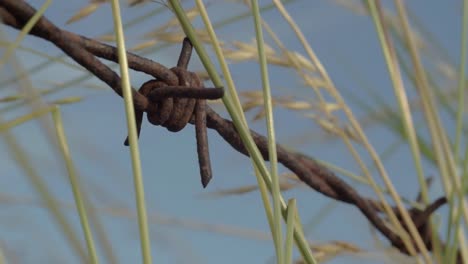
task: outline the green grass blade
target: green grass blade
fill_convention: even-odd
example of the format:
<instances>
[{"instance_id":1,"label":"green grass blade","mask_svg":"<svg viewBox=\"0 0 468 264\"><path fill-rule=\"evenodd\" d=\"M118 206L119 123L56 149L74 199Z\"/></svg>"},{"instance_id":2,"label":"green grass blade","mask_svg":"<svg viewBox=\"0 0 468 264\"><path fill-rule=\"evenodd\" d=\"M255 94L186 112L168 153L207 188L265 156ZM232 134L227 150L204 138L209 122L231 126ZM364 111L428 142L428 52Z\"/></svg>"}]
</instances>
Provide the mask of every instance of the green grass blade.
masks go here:
<instances>
[{"instance_id":1,"label":"green grass blade","mask_svg":"<svg viewBox=\"0 0 468 264\"><path fill-rule=\"evenodd\" d=\"M133 172L136 200L137 206L141 248L143 257L143 263L148 264L152 264L151 247L144 194L144 188L141 168L137 134L135 116L132 95L132 91L128 71L128 64L126 54L125 41L121 19L119 1L117 0L112 0L112 6L114 25L117 42L119 57L119 62L122 81L122 87L126 113L129 138L129 143Z\"/></svg>"},{"instance_id":2,"label":"green grass blade","mask_svg":"<svg viewBox=\"0 0 468 264\"><path fill-rule=\"evenodd\" d=\"M404 121L405 132L409 140L408 141L410 145L415 162L420 163L420 154L417 142L411 115L410 114L408 102L401 77L401 74L397 64L394 59L394 55L393 50L390 46L390 42L387 33L384 28L380 11L380 2L367 0L367 2L373 19L385 59L390 77L392 81ZM421 238L408 214L402 214L404 221L409 228L409 232L413 235L416 241L416 245L421 252L422 250L422 255L426 261L430 260L427 250ZM414 246L410 241L404 240L405 246L412 255L416 253ZM419 170L418 170L418 175L423 173ZM420 165L418 168L421 169Z\"/></svg>"},{"instance_id":3,"label":"green grass blade","mask_svg":"<svg viewBox=\"0 0 468 264\"><path fill-rule=\"evenodd\" d=\"M277 171L277 156L273 112L272 100L268 72L267 60L265 54L261 18L258 3L256 0L252 0L251 3L256 35L257 44L263 91L263 100L266 117L268 140L268 149L270 164L270 173L272 181L273 211L274 226L273 230L274 230L273 234L276 251L277 261L278 264L284 263L282 243L281 208L280 199L280 192L279 179Z\"/></svg>"},{"instance_id":4,"label":"green grass blade","mask_svg":"<svg viewBox=\"0 0 468 264\"><path fill-rule=\"evenodd\" d=\"M462 165L460 174L461 180L461 186L466 186L468 175L468 143L466 146L463 164L460 164L460 149L462 134L463 136L465 93L465 78L467 50L468 40L467 42L468 28L468 0L464 0L463 3L462 28L461 37L460 58L458 87L458 106L456 118L456 131L454 145L454 153L457 160L457 165ZM466 190L462 190L457 193L453 193L453 199L458 199L458 206L450 206L449 222L446 239L448 240L445 250L447 252L445 260L449 263L455 263L457 249L459 245L457 237L457 233L462 224L461 219L463 211L463 202ZM467 249L464 249L464 255L468 256Z\"/></svg>"},{"instance_id":5,"label":"green grass blade","mask_svg":"<svg viewBox=\"0 0 468 264\"><path fill-rule=\"evenodd\" d=\"M41 177L34 168L31 161L26 152L20 145L10 131L2 128L0 131L4 138L7 146L8 151L16 162L26 175L31 184L47 207L51 214L54 221L56 221L67 241L80 259L82 264L87 262L87 256L81 245L81 243L72 226L61 210L59 205L52 194L52 192L48 187L46 182ZM49 112L43 112L44 115Z\"/></svg>"},{"instance_id":6,"label":"green grass blade","mask_svg":"<svg viewBox=\"0 0 468 264\"><path fill-rule=\"evenodd\" d=\"M246 125L243 123L241 115L243 114L241 109L236 109L235 103L231 101L231 98L224 96L222 100L233 121L233 123L246 147L255 165L258 169L270 192L272 191L272 185L271 178L262 157L260 152L254 142ZM189 20L186 15L178 0L170 0L170 3L182 26L186 35L190 38L205 68L209 74L214 85L221 88L223 85L221 79L210 60L203 46L199 40ZM316 263L308 244L302 232L301 228L296 228L294 234L295 240L304 259L307 263ZM286 218L286 206L285 201L281 200L282 213L284 218ZM300 221L298 220L295 224L300 226Z\"/></svg>"},{"instance_id":7,"label":"green grass blade","mask_svg":"<svg viewBox=\"0 0 468 264\"><path fill-rule=\"evenodd\" d=\"M284 245L284 259L283 263L287 264L291 264L292 262L292 250L294 229L296 216L296 199L290 199L288 202L287 210L286 227L286 237Z\"/></svg>"},{"instance_id":8,"label":"green grass blade","mask_svg":"<svg viewBox=\"0 0 468 264\"><path fill-rule=\"evenodd\" d=\"M460 146L463 129L464 106L465 104L465 78L468 43L468 0L464 0L463 3L462 28L461 36L460 57L459 73L458 86L458 108L456 122L456 133L454 145L454 151L456 158L460 155L459 150L460 152L459 146Z\"/></svg>"},{"instance_id":9,"label":"green grass blade","mask_svg":"<svg viewBox=\"0 0 468 264\"><path fill-rule=\"evenodd\" d=\"M86 242L88 249L89 259L90 263L97 264L99 263L93 238L87 215L86 209L75 167L72 160L65 133L59 107L57 105L52 111L52 115L54 122L57 134L58 144L64 158L67 170L75 201L76 207L78 211Z\"/></svg>"},{"instance_id":10,"label":"green grass blade","mask_svg":"<svg viewBox=\"0 0 468 264\"><path fill-rule=\"evenodd\" d=\"M200 15L205 25L205 27L210 37L212 45L217 57L227 84L228 89L229 93L228 94L232 97L237 109L242 109L235 87L233 79L228 66L225 59L213 26L210 20L205 7L202 0L196 0L197 5ZM265 212L272 236L274 237L275 229L272 210L271 207L268 193L268 189L265 182L262 178L259 171L254 164L255 173L258 186L261 196ZM240 115L245 125L247 122L244 115Z\"/></svg>"}]
</instances>

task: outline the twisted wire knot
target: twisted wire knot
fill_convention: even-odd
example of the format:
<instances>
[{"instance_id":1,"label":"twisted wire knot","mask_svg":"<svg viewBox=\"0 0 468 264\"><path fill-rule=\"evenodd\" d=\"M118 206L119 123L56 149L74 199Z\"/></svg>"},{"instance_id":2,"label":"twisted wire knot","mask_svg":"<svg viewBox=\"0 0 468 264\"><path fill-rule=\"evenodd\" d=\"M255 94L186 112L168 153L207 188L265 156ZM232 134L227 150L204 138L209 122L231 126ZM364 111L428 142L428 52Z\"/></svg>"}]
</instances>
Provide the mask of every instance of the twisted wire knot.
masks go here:
<instances>
[{"instance_id":1,"label":"twisted wire knot","mask_svg":"<svg viewBox=\"0 0 468 264\"><path fill-rule=\"evenodd\" d=\"M183 129L189 122L195 124L197 144L197 150L202 184L205 188L212 177L211 165L209 155L206 121L206 99L217 99L222 98L224 92L222 88L212 88L206 89L197 74L186 69L191 56L192 46L189 40L185 38L181 53L176 67L170 69L178 79L174 81L170 80L165 82L157 79L149 80L140 87L139 93L147 98L149 103L145 109L135 111L138 136L141 130L141 125L144 111L146 112L148 121L152 124L158 126L162 126L173 132L177 132ZM124 144L128 146L128 136Z\"/></svg>"},{"instance_id":2,"label":"twisted wire knot","mask_svg":"<svg viewBox=\"0 0 468 264\"><path fill-rule=\"evenodd\" d=\"M175 73L178 78L178 86L171 86L169 84L156 80L151 80L143 84L139 91L143 95L147 97L151 102L146 112L148 121L153 125L162 126L173 132L177 132L183 129L195 116L196 105L202 101L193 98L173 97L164 96L162 93L168 89L178 89L175 87L200 88L204 88L203 83L196 74L179 67L175 67L169 70ZM165 90L161 88L167 88Z\"/></svg>"}]
</instances>

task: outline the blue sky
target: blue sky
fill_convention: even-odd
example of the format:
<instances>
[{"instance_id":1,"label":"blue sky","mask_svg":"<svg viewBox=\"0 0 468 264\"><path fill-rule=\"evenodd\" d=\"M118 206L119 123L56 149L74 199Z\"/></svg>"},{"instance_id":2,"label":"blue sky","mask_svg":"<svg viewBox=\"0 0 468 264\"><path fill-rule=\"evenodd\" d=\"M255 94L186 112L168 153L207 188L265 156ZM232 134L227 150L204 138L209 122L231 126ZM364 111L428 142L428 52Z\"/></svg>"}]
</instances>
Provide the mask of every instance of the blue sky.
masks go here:
<instances>
[{"instance_id":1,"label":"blue sky","mask_svg":"<svg viewBox=\"0 0 468 264\"><path fill-rule=\"evenodd\" d=\"M191 125L175 135L159 127L149 126L145 119L140 140L141 161L144 177L147 205L151 216L150 225L154 263L270 263L274 254L273 243L269 240L240 237L178 226L177 221L199 224L222 225L245 229L249 233L262 232L268 236L268 227L259 194L255 192L239 196L216 198L205 196L209 192L256 183L249 160L235 151L214 132L210 132L209 137L214 177L206 191L201 187L196 156L194 129ZM87 85L105 86L96 79L92 78L48 98L55 99L70 96L84 96L84 101L61 108L73 158L94 204L97 208L126 208L133 216L114 215L103 209L100 215L118 258L124 263L139 263L140 253L130 162L128 148L123 146L126 130L123 101L109 89L99 90L86 89ZM371 19L365 16L357 15L331 1L297 1L286 5L340 91L352 93L368 100L369 96L356 80L363 79L394 105L394 96ZM5 197L14 197L16 202L4 202L0 215L0 243L4 250L18 256L20 263L78 263L47 211L39 205L38 197L2 142L0 154L0 194ZM312 242L326 242L332 240L348 241L366 249L373 249L373 242L366 219L352 206L338 204L308 188L302 188L284 193L285 198L296 197L303 222L313 222L321 208L333 204L334 210L318 225L308 232ZM343 144L335 140L321 142L323 136L312 121L294 112L275 110L275 118L278 141L317 158L336 164L357 173L358 168ZM73 200L63 163L54 152L37 122L31 122L12 129L18 141L27 149L34 164L58 199L66 204L72 204ZM460 1L408 2L409 7L441 42L456 63L459 49ZM85 5L86 1L55 1L45 14L51 21L67 30L93 37L112 30L111 5L105 5L87 19L70 25L64 24L77 10ZM405 196L411 198L416 195L417 187L409 151L405 146L384 162L397 189ZM301 99L312 100L313 92L301 84L294 74L277 67L271 67L271 83L276 95L294 95ZM56 64L30 77L36 89L50 88L50 82L63 82L84 74ZM236 84L241 91L261 87L258 66L252 63L230 64ZM269 11L262 15L289 48L304 54L302 48L277 12ZM249 42L253 38L252 19L248 18L217 31L219 37L227 41L239 40ZM166 12L126 31L127 47L142 41L142 34L166 22L171 15ZM366 131L375 148L381 151L397 138L382 127L372 127ZM208 10L213 21L246 11L240 4L215 4ZM147 56L169 67L175 65L180 44ZM123 9L123 20L127 21L158 7L160 3L150 2L143 6ZM53 55L62 54L55 47L39 39L27 37L23 46L34 47ZM44 60L26 53L18 53L24 68L28 69ZM375 260L342 257L329 263L376 263ZM132 72L132 84L136 87L150 78L145 75ZM74 209L65 208L67 215L80 232L78 217ZM252 128L265 134L264 122L252 123ZM8 90L2 89L0 95L12 94L19 87L12 85ZM28 111L24 109L1 117L10 119ZM189 69L202 70L200 63L194 58ZM8 66L0 76L5 79L14 72ZM4 28L11 40L18 32ZM369 188L358 186L359 191L371 195ZM424 169L429 174L437 173L435 169L429 166ZM37 8L43 1L29 1ZM366 114L354 107L358 116ZM287 171L280 166L280 172Z\"/></svg>"}]
</instances>

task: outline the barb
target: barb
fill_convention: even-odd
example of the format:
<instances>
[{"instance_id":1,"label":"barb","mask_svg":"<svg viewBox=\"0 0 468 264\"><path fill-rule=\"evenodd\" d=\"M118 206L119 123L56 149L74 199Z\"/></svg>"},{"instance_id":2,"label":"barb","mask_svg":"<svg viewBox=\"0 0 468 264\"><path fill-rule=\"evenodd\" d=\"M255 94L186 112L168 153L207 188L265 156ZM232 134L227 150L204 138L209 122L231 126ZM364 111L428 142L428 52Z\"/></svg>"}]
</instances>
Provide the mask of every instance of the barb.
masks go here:
<instances>
[{"instance_id":1,"label":"barb","mask_svg":"<svg viewBox=\"0 0 468 264\"><path fill-rule=\"evenodd\" d=\"M142 85L139 92L133 90L136 109L138 131L140 132L143 113L146 112L150 123L163 126L172 131L177 131L183 128L188 122L195 124L198 144L197 149L199 155L200 169L202 176L202 183L205 187L211 178L211 168L207 144L206 127L216 130L221 137L235 149L244 155L248 154L232 122L221 117L209 107L205 105L205 100L219 97L220 90L215 88L205 89L201 81L196 74L186 70L192 50L190 42L184 39L182 51L176 68L168 69L157 62L128 53L129 67L135 70L147 73L153 76L156 80L151 80ZM312 158L299 153L288 151L278 144L277 149L279 162L296 174L302 181L313 189L330 198L356 206L371 223L390 241L392 245L403 253L408 254L399 236L390 229L379 215L381 206L379 202L359 195L357 191L337 176L331 171L318 163ZM31 34L51 42L105 83L121 96L120 77L95 57L99 57L116 62L117 58L116 48L67 31L62 30L43 17L32 30ZM0 17L5 24L17 29L21 28L36 11L22 0L2 0L0 4ZM413 221L420 227L427 226L431 214L439 207L445 203L445 198L440 198L421 212L410 208ZM266 138L251 130L254 140L262 154L264 159L268 160ZM428 249L432 251L432 245L430 240L424 240ZM417 228L422 236L426 236L426 228Z\"/></svg>"},{"instance_id":2,"label":"barb","mask_svg":"<svg viewBox=\"0 0 468 264\"><path fill-rule=\"evenodd\" d=\"M222 88L212 88L208 89L204 88L202 82L195 73L187 71L188 65L192 51L192 45L186 37L178 60L177 66L169 70L177 76L177 84L180 86L169 86L170 84L157 80L151 80L142 85L138 92L149 99L151 103L146 110L148 121L154 125L166 127L170 131L177 132L183 129L190 121L195 124L196 137L197 141L197 151L202 185L205 189L212 177L211 161L209 155L208 141L206 123L206 99L219 99L225 94ZM144 111L136 109L137 132L139 137L141 129L142 118ZM124 144L128 146L128 136Z\"/></svg>"}]
</instances>

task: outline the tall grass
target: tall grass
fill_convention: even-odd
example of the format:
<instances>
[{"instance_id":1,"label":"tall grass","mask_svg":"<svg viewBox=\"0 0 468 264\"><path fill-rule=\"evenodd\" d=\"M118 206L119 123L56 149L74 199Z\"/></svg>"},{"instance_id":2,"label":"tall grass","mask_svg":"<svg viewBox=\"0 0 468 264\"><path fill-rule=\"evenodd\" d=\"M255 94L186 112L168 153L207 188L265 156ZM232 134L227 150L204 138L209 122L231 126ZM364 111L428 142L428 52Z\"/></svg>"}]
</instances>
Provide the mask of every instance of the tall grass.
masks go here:
<instances>
[{"instance_id":1,"label":"tall grass","mask_svg":"<svg viewBox=\"0 0 468 264\"><path fill-rule=\"evenodd\" d=\"M388 98L381 98L378 91L370 90L369 95L382 104L380 108L373 108L363 101L340 91L324 66L315 50L288 10L287 1L274 0L271 4L262 6L255 0L238 3L248 10L240 15L227 15L221 22L213 23L209 7L201 0L197 0L195 7L188 9L177 0L169 0L166 6L160 6L127 23L123 23L119 2L114 0L111 5L115 32L111 38L119 49L119 62L124 94L124 100L130 144L130 151L141 251L143 263L153 263L153 257L158 255L150 241L150 214L145 199L143 178L131 94L131 83L126 60L126 33L146 20L171 11L174 15L168 21L145 35L150 39L134 47L141 55L149 54L179 43L185 35L189 37L212 83L217 87L225 87L225 95L221 100L249 153L257 185L252 188L239 187L218 193L218 197L258 190L269 227L276 263L319 263L338 254L347 253L355 256L373 253L344 242L335 242L320 246L310 243L315 238L305 234L297 204L302 201L292 198L286 202L282 191L301 186L296 176L279 174L276 153L275 111L280 108L294 111L313 121L334 141L339 141L350 151L345 155L353 159L359 171L350 171L324 161L320 162L341 175L369 187L382 204L389 223L401 236L408 250L419 263L455 263L458 248L464 260L468 263L468 248L466 240L466 225L468 221L466 198L468 187L468 147L466 140L465 102L468 17L468 0L464 0L461 18L460 46L458 66L447 64L458 69L456 96L448 104L445 97L438 96L446 92L431 79L436 50L419 48L430 36L417 24L402 0L394 0L396 14L391 14L380 1L342 2L350 11L366 15L375 28L375 37L379 42L398 107L393 110ZM29 113L6 121L0 116L0 131L6 143L6 150L29 180L76 256L84 263L117 262L111 240L94 212L107 213L106 209L91 205L88 193L72 160L74 150L69 148L67 141L67 129L63 127L58 104L72 104L84 98L72 96L50 101L48 97L93 77L87 73L38 93L28 80L29 75L38 74L52 64L60 64L72 71L83 71L65 60L63 55L55 57L27 47L28 38L24 38L51 1L47 1L13 41L1 41L5 49L0 66L2 70L16 58L14 52L23 52L47 58L45 62L25 70L21 67L16 68L18 74L0 82L4 87L17 83L31 93L18 92L0 99L0 115L8 114L26 106ZM56 197L29 157L28 150L21 146L11 130L36 119L43 120L42 127L49 137L51 146L60 156L67 170L83 235L79 236L71 222L63 211L67 206ZM390 177L392 170L384 166L384 157L366 134L366 125L379 125L398 135L411 154L414 167L422 200L416 201L401 197L397 186ZM438 171L438 178L449 201L449 214L441 218L447 226L443 233L435 221L431 221L432 234L440 234L445 245L440 244L434 235L435 250L427 249L408 212L409 207L422 208L432 200L426 178L428 169L423 164L428 160ZM272 96L274 87L270 82L269 70L272 66L291 70L315 97L300 100L286 96ZM262 91L239 91L235 85L234 70L227 62L237 63L252 61L258 63ZM226 25L233 25L240 20L248 21L255 32L255 43L234 42L227 43L218 38L217 30ZM270 163L264 161L249 132L252 123L246 116L246 112L258 110L253 121L265 119ZM303 48L304 54L289 49L289 42L261 17L270 10L275 10L289 28L291 34ZM100 9L103 3L93 2L77 12L68 22L76 23ZM446 129L443 124L442 113L451 113L454 131ZM355 115L356 107L367 111L371 121L367 123ZM396 205L407 229L405 229L390 206ZM328 214L324 211L309 222L317 222ZM294 244L300 253L299 260L293 261ZM416 111L423 113L423 121L415 119ZM202 19L203 26L195 27L194 19ZM393 257L391 250L383 250L384 255ZM428 137L421 136L426 129L429 133ZM272 40L275 46L270 46L267 37ZM403 81L407 78L412 81L409 85ZM55 129L50 122L50 115L54 121Z\"/></svg>"}]
</instances>

